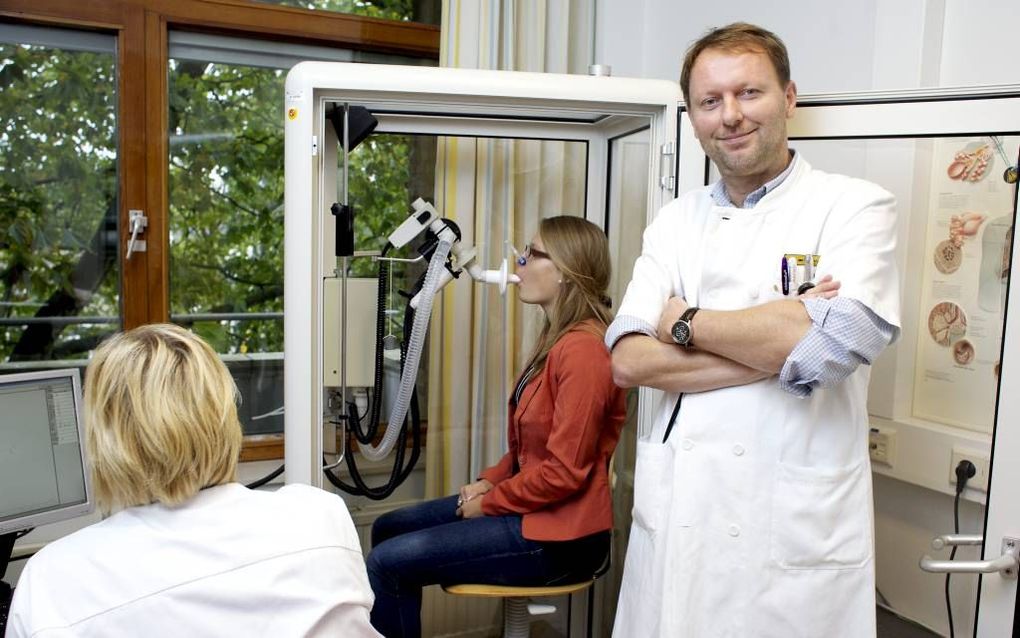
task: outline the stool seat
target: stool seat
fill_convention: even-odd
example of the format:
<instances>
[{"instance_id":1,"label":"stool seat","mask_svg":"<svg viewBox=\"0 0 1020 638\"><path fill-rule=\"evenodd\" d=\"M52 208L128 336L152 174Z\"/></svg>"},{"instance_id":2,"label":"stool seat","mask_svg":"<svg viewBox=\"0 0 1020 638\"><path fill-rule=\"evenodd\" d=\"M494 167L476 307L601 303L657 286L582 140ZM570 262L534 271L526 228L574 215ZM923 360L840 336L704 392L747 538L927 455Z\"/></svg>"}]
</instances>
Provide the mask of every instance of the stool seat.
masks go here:
<instances>
[{"instance_id":1,"label":"stool seat","mask_svg":"<svg viewBox=\"0 0 1020 638\"><path fill-rule=\"evenodd\" d=\"M566 595L585 590L594 584L595 579L590 579L579 583L556 586L510 586L486 584L464 584L448 585L441 587L448 593L458 595L481 597L540 597Z\"/></svg>"}]
</instances>

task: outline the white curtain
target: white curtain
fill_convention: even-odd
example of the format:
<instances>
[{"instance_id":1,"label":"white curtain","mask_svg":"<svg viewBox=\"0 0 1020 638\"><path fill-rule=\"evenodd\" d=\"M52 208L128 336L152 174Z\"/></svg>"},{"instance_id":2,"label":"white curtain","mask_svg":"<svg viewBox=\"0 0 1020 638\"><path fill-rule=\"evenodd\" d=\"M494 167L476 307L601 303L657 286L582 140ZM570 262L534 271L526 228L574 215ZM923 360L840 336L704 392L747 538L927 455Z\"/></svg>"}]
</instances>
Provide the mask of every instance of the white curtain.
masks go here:
<instances>
[{"instance_id":1,"label":"white curtain","mask_svg":"<svg viewBox=\"0 0 1020 638\"><path fill-rule=\"evenodd\" d=\"M541 324L540 310L518 304L513 287L504 298L494 286L448 286L435 313L431 327L426 492L430 498L451 493L505 453L506 399ZM438 141L436 181L437 210L460 225L464 241L477 246L485 267L495 267L507 254L508 242L522 249L535 233L541 217L560 214L584 215L586 148L580 143L445 137ZM586 73L591 59L594 10L589 0L444 0L440 66L464 68L561 73Z\"/></svg>"}]
</instances>

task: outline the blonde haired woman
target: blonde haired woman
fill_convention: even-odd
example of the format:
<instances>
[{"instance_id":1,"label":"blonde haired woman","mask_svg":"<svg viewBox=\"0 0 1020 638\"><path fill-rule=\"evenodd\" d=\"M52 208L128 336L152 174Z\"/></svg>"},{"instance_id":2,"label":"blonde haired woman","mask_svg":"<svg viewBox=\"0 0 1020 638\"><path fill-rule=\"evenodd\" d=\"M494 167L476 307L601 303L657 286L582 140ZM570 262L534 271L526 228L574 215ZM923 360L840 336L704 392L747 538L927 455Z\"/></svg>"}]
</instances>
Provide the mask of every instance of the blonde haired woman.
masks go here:
<instances>
[{"instance_id":1,"label":"blonde haired woman","mask_svg":"<svg viewBox=\"0 0 1020 638\"><path fill-rule=\"evenodd\" d=\"M496 465L481 472L479 480L461 488L459 494L388 513L377 520L373 528L373 549L368 558L369 577L377 598L371 621L385 636L411 638L420 635L421 587L437 583L469 582L514 585L566 584L590 578L607 556L613 522L607 468L625 418L625 394L613 384L609 356L602 339L611 314L606 293L611 271L607 240L600 228L580 218L563 216L544 219L520 261L518 295L522 302L542 306L545 316L544 327L509 400L509 451Z\"/></svg>"},{"instance_id":2,"label":"blonde haired woman","mask_svg":"<svg viewBox=\"0 0 1020 638\"><path fill-rule=\"evenodd\" d=\"M115 336L97 348L85 375L85 431L97 504L109 518L48 545L28 562L14 595L7 636L65 635L84 636L298 636L321 635L376 636L368 621L372 601L357 535L349 514L339 497L307 486L287 486L274 493L252 491L235 482L242 434L236 411L237 390L224 364L208 345L188 331L173 325L147 325Z\"/></svg>"}]
</instances>

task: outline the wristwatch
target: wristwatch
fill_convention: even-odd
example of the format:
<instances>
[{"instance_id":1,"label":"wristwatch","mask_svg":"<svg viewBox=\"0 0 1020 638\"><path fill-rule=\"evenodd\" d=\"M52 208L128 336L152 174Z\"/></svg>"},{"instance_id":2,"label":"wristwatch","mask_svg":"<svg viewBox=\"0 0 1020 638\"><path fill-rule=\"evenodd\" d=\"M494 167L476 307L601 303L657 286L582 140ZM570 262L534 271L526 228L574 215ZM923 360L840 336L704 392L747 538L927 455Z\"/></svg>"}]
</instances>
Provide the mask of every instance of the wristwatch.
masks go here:
<instances>
[{"instance_id":1,"label":"wristwatch","mask_svg":"<svg viewBox=\"0 0 1020 638\"><path fill-rule=\"evenodd\" d=\"M692 343L692 331L691 322L694 316L698 311L699 307L689 307L673 325L671 329L671 335L675 343L685 347L690 347Z\"/></svg>"}]
</instances>

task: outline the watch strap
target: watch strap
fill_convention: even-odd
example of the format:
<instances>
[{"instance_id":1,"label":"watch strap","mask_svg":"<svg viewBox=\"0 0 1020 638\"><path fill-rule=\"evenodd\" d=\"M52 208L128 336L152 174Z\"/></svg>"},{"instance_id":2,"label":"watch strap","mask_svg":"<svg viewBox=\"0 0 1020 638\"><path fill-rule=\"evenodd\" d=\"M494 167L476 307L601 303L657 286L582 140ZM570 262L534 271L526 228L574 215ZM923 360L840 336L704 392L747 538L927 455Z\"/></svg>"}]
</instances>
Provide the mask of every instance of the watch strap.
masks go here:
<instances>
[{"instance_id":1,"label":"watch strap","mask_svg":"<svg viewBox=\"0 0 1020 638\"><path fill-rule=\"evenodd\" d=\"M690 348L693 344L693 328L691 324L692 319L699 309L698 307L689 307L682 314L679 321L683 322L687 325L688 331L688 338L684 346L686 348Z\"/></svg>"}]
</instances>

